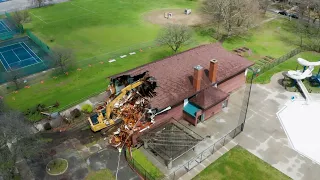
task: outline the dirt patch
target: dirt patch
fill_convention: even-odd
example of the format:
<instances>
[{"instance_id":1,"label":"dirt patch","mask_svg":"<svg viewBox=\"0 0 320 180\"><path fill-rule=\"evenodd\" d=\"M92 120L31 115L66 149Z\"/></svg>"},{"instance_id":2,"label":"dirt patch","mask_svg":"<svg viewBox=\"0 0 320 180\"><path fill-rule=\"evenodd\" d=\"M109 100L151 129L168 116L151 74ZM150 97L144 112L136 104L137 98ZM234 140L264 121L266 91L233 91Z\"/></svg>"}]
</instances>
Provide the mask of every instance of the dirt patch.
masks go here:
<instances>
[{"instance_id":1,"label":"dirt patch","mask_svg":"<svg viewBox=\"0 0 320 180\"><path fill-rule=\"evenodd\" d=\"M201 16L199 13L193 12L189 15L184 14L184 9L160 9L162 10L157 10L149 12L144 15L144 18L145 20L154 24L158 24L163 25L170 23L177 24L181 24L191 26L193 26L205 23L205 21ZM165 13L172 13L172 18L167 19L166 17L165 19Z\"/></svg>"}]
</instances>

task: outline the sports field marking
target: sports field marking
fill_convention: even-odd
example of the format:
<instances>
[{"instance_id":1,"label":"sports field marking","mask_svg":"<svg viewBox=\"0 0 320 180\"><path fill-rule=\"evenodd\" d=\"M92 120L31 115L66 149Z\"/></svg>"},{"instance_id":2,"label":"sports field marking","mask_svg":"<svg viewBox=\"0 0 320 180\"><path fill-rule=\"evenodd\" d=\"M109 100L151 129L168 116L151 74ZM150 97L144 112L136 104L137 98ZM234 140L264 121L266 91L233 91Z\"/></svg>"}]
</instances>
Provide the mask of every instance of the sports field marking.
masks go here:
<instances>
[{"instance_id":1,"label":"sports field marking","mask_svg":"<svg viewBox=\"0 0 320 180\"><path fill-rule=\"evenodd\" d=\"M31 57L35 57L34 56L20 43L22 42L19 43L26 52L28 52L28 53ZM35 58L34 58L37 62L39 61ZM33 52L30 48L29 50L31 50ZM33 54L37 55L34 53L33 53ZM27 47L28 47L28 46L27 45Z\"/></svg>"},{"instance_id":2,"label":"sports field marking","mask_svg":"<svg viewBox=\"0 0 320 180\"><path fill-rule=\"evenodd\" d=\"M76 16L75 16L68 18L64 18L57 20L53 21L49 21L48 24L53 23L60 22L61 21L70 20L71 19L80 17L88 15L94 14L96 13L87 13L82 15Z\"/></svg>"},{"instance_id":3,"label":"sports field marking","mask_svg":"<svg viewBox=\"0 0 320 180\"><path fill-rule=\"evenodd\" d=\"M32 15L36 17L40 20L46 24L48 24L48 23L38 16L36 15L31 12L30 12Z\"/></svg>"},{"instance_id":4,"label":"sports field marking","mask_svg":"<svg viewBox=\"0 0 320 180\"><path fill-rule=\"evenodd\" d=\"M1 46L0 49L7 47L13 46L18 44L20 43L13 43L15 44L11 44L6 46ZM2 53L1 50L0 53ZM10 48L10 50L11 50L11 49Z\"/></svg>"},{"instance_id":5,"label":"sports field marking","mask_svg":"<svg viewBox=\"0 0 320 180\"><path fill-rule=\"evenodd\" d=\"M0 51L0 53L3 53L8 52L14 50L21 49L21 47L17 47L19 48L16 48L4 51Z\"/></svg>"},{"instance_id":6,"label":"sports field marking","mask_svg":"<svg viewBox=\"0 0 320 180\"><path fill-rule=\"evenodd\" d=\"M6 30L12 31L11 28L6 25L7 24L2 21L1 22L1 23L1 24L5 26L3 27L9 28Z\"/></svg>"},{"instance_id":7,"label":"sports field marking","mask_svg":"<svg viewBox=\"0 0 320 180\"><path fill-rule=\"evenodd\" d=\"M25 42L22 42L32 53L33 54L35 55L31 57L37 56L36 57L38 58L40 62L39 63L43 62L42 61L41 58L38 57L37 54L32 51L29 47L29 46L26 45ZM21 44L20 45L23 47ZM37 59L36 60L38 63Z\"/></svg>"},{"instance_id":8,"label":"sports field marking","mask_svg":"<svg viewBox=\"0 0 320 180\"><path fill-rule=\"evenodd\" d=\"M11 50L15 55L18 59L20 61L21 61L19 57L17 55L13 50Z\"/></svg>"},{"instance_id":9,"label":"sports field marking","mask_svg":"<svg viewBox=\"0 0 320 180\"><path fill-rule=\"evenodd\" d=\"M4 65L1 59L0 60L0 61L3 66L7 72L8 72L8 71Z\"/></svg>"},{"instance_id":10,"label":"sports field marking","mask_svg":"<svg viewBox=\"0 0 320 180\"><path fill-rule=\"evenodd\" d=\"M35 60L35 59L36 58L32 57L30 58L29 58L16 62L10 64L10 65L17 64L18 64L24 61ZM27 66L22 66L24 67L20 67L23 68ZM30 65L36 64L34 63Z\"/></svg>"},{"instance_id":11,"label":"sports field marking","mask_svg":"<svg viewBox=\"0 0 320 180\"><path fill-rule=\"evenodd\" d=\"M0 53L3 59L10 69L12 70L10 66L2 54L3 53ZM7 72L8 72L8 71L4 65L3 63L3 65ZM1 60L1 62L2 62L2 61Z\"/></svg>"},{"instance_id":12,"label":"sports field marking","mask_svg":"<svg viewBox=\"0 0 320 180\"><path fill-rule=\"evenodd\" d=\"M13 70L11 66L18 64L19 65L24 61L30 61L31 60L36 63L33 63L29 65L17 68L14 70L21 69L37 64L42 63L42 60L24 43L26 42L20 42L18 43L17 43L1 47L0 48L11 47L17 45L21 46L13 49L12 49L0 52L2 58L1 63L4 67L7 72L10 72L8 71ZM2 53L6 52L10 52L8 51L12 51L16 57L17 57L19 61L8 64L7 60L3 55ZM21 60L18 56L18 55L13 51L17 49L23 49L32 57L30 57L26 59ZM4 63L7 64L7 67L11 69L10 70L6 68L6 66L4 66ZM25 45L27 48L27 49L24 47Z\"/></svg>"},{"instance_id":13,"label":"sports field marking","mask_svg":"<svg viewBox=\"0 0 320 180\"><path fill-rule=\"evenodd\" d=\"M21 68L16 68L15 70L26 68L30 66L37 65L35 64L40 64L42 62L38 62L38 63L31 64L27 66L19 67Z\"/></svg>"},{"instance_id":14,"label":"sports field marking","mask_svg":"<svg viewBox=\"0 0 320 180\"><path fill-rule=\"evenodd\" d=\"M82 9L92 13L97 13L93 11L80 6L76 5L73 3L70 4L74 6Z\"/></svg>"}]
</instances>

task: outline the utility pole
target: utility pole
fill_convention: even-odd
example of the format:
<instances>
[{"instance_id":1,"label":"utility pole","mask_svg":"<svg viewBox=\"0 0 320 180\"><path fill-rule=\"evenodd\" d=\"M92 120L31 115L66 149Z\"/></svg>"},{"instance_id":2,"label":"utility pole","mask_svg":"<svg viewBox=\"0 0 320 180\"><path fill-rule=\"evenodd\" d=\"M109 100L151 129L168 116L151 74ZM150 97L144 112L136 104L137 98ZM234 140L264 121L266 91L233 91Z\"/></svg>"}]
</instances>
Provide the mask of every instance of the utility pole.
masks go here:
<instances>
[{"instance_id":1,"label":"utility pole","mask_svg":"<svg viewBox=\"0 0 320 180\"><path fill-rule=\"evenodd\" d=\"M241 131L245 130L244 129L244 126L246 121L248 110L250 99L252 87L254 77L260 72L260 69L257 69L247 68L253 72L253 73L250 80L250 85L247 99L246 99L246 103L244 104L245 106L244 118L241 126ZM247 97L243 97L245 98Z\"/></svg>"}]
</instances>

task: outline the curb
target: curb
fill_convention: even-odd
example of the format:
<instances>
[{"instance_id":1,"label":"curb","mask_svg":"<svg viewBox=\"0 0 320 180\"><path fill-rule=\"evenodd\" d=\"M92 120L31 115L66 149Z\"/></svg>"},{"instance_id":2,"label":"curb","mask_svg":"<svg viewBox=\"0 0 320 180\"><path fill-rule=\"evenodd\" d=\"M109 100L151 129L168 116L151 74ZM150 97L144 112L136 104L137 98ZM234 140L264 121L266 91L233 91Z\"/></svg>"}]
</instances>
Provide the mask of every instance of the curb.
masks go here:
<instances>
[{"instance_id":1,"label":"curb","mask_svg":"<svg viewBox=\"0 0 320 180\"><path fill-rule=\"evenodd\" d=\"M46 171L49 175L54 176L62 175L63 174L67 171L68 167L68 161L65 159L61 158L57 158L55 159L50 161L46 166ZM50 173L48 170L48 164L51 164L49 163L55 160L61 160L66 162L67 164L67 165L64 171L63 171L59 173Z\"/></svg>"}]
</instances>

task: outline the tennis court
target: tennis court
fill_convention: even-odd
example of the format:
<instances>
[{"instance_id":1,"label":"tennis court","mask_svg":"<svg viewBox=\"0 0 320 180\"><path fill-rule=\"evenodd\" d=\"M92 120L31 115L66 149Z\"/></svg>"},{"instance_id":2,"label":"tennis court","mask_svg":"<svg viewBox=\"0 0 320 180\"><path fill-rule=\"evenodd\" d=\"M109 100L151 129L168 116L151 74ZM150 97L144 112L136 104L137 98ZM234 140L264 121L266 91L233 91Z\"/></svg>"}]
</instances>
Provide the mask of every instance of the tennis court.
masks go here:
<instances>
[{"instance_id":1,"label":"tennis court","mask_svg":"<svg viewBox=\"0 0 320 180\"><path fill-rule=\"evenodd\" d=\"M23 68L40 63L43 61L23 42L18 42L20 43L17 43L2 47L0 47L0 60L6 71L8 72L12 70L15 70Z\"/></svg>"},{"instance_id":2,"label":"tennis court","mask_svg":"<svg viewBox=\"0 0 320 180\"><path fill-rule=\"evenodd\" d=\"M12 30L8 27L10 26L7 26L5 22L2 20L0 20L0 35L2 33L6 33L11 31Z\"/></svg>"}]
</instances>

